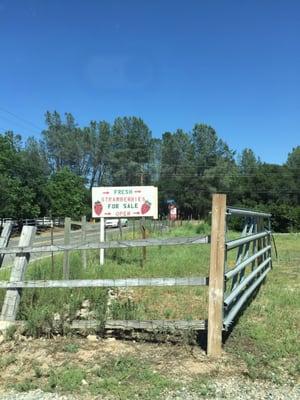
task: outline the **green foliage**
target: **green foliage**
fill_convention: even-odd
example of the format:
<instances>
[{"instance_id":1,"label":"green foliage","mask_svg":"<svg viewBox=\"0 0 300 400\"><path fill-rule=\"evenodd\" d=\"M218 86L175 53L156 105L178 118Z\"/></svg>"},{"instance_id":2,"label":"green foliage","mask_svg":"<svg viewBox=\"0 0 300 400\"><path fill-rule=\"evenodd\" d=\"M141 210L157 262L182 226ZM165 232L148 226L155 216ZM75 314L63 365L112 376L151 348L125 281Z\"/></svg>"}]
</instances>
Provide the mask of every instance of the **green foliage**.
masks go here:
<instances>
[{"instance_id":1,"label":"green foliage","mask_svg":"<svg viewBox=\"0 0 300 400\"><path fill-rule=\"evenodd\" d=\"M65 123L62 119L59 113L55 111L52 113L48 111L45 116L48 127L43 133L44 141L50 164L53 171L58 171L64 168L67 168L75 174L79 176L85 176L88 172L88 150L89 138L86 130L80 129L77 125L74 118L71 113L65 113Z\"/></svg>"},{"instance_id":2,"label":"green foliage","mask_svg":"<svg viewBox=\"0 0 300 400\"><path fill-rule=\"evenodd\" d=\"M37 389L37 387L36 383L34 383L32 378L26 378L21 382L19 382L10 386L10 387L19 392L28 392Z\"/></svg>"},{"instance_id":3,"label":"green foliage","mask_svg":"<svg viewBox=\"0 0 300 400\"><path fill-rule=\"evenodd\" d=\"M50 201L52 214L54 216L69 216L75 218L79 218L87 212L87 192L84 186L83 179L72 172L68 168L63 168L52 175L46 189Z\"/></svg>"},{"instance_id":4,"label":"green foliage","mask_svg":"<svg viewBox=\"0 0 300 400\"><path fill-rule=\"evenodd\" d=\"M110 163L111 180L113 185L124 185L124 181L128 185L134 185L150 183L150 176L149 163L151 159L152 143L151 133L147 125L143 122L141 118L131 117L125 117L123 118L116 118L112 127L112 131L111 142L112 142Z\"/></svg>"},{"instance_id":5,"label":"green foliage","mask_svg":"<svg viewBox=\"0 0 300 400\"><path fill-rule=\"evenodd\" d=\"M211 230L211 226L209 224L205 223L202 223L196 226L196 233L199 234L210 234Z\"/></svg>"},{"instance_id":6,"label":"green foliage","mask_svg":"<svg viewBox=\"0 0 300 400\"><path fill-rule=\"evenodd\" d=\"M15 355L11 354L7 356L2 356L0 359L0 370L5 369L10 366L10 365L15 363L16 361L17 360Z\"/></svg>"},{"instance_id":7,"label":"green foliage","mask_svg":"<svg viewBox=\"0 0 300 400\"><path fill-rule=\"evenodd\" d=\"M176 383L171 381L160 374L153 372L147 362L128 356L123 356L107 362L94 372L98 379L92 383L90 390L93 395L110 395L122 400L134 398L152 399L161 398L162 391L167 388L172 384L173 389L177 387Z\"/></svg>"},{"instance_id":8,"label":"green foliage","mask_svg":"<svg viewBox=\"0 0 300 400\"><path fill-rule=\"evenodd\" d=\"M244 149L240 155L236 156L234 151L222 140L211 126L197 122L189 133L179 129L174 132L165 132L161 139L152 137L151 131L142 119L134 116L128 117L117 117L112 125L105 121L91 121L86 127L79 127L71 113L66 113L63 117L57 112L47 112L45 116L47 127L42 133L43 140L39 143L32 138L22 145L21 136L8 132L0 136L0 186L5 189L0 192L0 218L9 218L20 219L48 215L79 218L83 214L90 214L90 189L94 186L129 185L157 185L159 189L159 214L164 217L168 213L167 199L175 199L179 215L183 218L203 219L207 217L211 207L211 197L214 192L226 193L229 205L270 211L273 215L273 225L276 231L295 231L300 229L300 146L295 147L289 154L284 165L263 163L250 148Z\"/></svg>"},{"instance_id":9,"label":"green foliage","mask_svg":"<svg viewBox=\"0 0 300 400\"><path fill-rule=\"evenodd\" d=\"M78 344L74 343L69 343L64 346L64 351L70 353L77 353L79 349L79 348Z\"/></svg>"},{"instance_id":10,"label":"green foliage","mask_svg":"<svg viewBox=\"0 0 300 400\"><path fill-rule=\"evenodd\" d=\"M200 394L201 398L215 398L216 396L216 388L214 384L212 382L212 377L207 376L203 375L200 375L193 379L193 380L188 386L191 392L199 396Z\"/></svg>"},{"instance_id":11,"label":"green foliage","mask_svg":"<svg viewBox=\"0 0 300 400\"><path fill-rule=\"evenodd\" d=\"M84 369L79 367L70 365L65 365L67 366L56 369L51 369L49 373L48 383L46 384L45 390L50 392L55 390L62 392L72 392L77 391L82 384L82 380L86 378L86 373Z\"/></svg>"},{"instance_id":12,"label":"green foliage","mask_svg":"<svg viewBox=\"0 0 300 400\"><path fill-rule=\"evenodd\" d=\"M207 276L209 263L209 246L176 246L172 247L154 247L147 249L147 259L142 270L140 265L141 249L124 250L122 254L122 268L114 258L109 250L106 254L105 268L99 268L99 252L90 252L87 268L83 269L81 264L82 258L79 252L70 252L71 274L70 279L110 279L140 277ZM50 288L46 289L23 289L17 319L25 321L25 334L32 337L49 336L56 334L69 334L68 324L72 321L78 319L78 312L82 307L82 303L88 299L90 304L89 309L92 313L89 318L100 321L96 331L100 336L103 332L103 328L107 317L107 304L108 290L104 288L85 288L69 289ZM178 288L168 288L168 296L161 297L163 293L163 288L138 288L134 291L139 297L133 297L131 292L121 294L111 305L109 311L111 317L115 319L132 319L136 320L169 318L176 319L205 318L207 313L207 303L206 288ZM50 258L30 263L26 272L25 280L33 280L62 279L62 255L56 255L54 259L54 267L52 271ZM165 233L165 237L184 236L195 236L198 228L203 224L186 223ZM9 279L9 270L0 271L1 279ZM4 299L5 290L0 290L0 301ZM196 299L191 309L191 298ZM160 232L156 232L156 237L160 237ZM165 308L170 310L165 314Z\"/></svg>"},{"instance_id":13,"label":"green foliage","mask_svg":"<svg viewBox=\"0 0 300 400\"><path fill-rule=\"evenodd\" d=\"M128 299L124 302L115 302L112 304L111 311L112 319L119 320L136 320L138 316L138 305L134 303L131 299Z\"/></svg>"},{"instance_id":14,"label":"green foliage","mask_svg":"<svg viewBox=\"0 0 300 400\"><path fill-rule=\"evenodd\" d=\"M35 165L28 164L25 154L25 150L21 151L20 146L20 137L9 132L0 136L0 187L6 189L0 191L0 218L5 218L10 217L18 219L23 218L32 218L38 216L41 208L37 202L36 188L32 183L32 181L28 181L26 177L35 175Z\"/></svg>"},{"instance_id":15,"label":"green foliage","mask_svg":"<svg viewBox=\"0 0 300 400\"><path fill-rule=\"evenodd\" d=\"M51 305L43 304L37 308L29 307L24 306L24 311L21 311L24 315L26 317L25 321L25 330L27 335L35 337L39 337L43 334L50 334L53 330L53 321L54 307Z\"/></svg>"},{"instance_id":16,"label":"green foliage","mask_svg":"<svg viewBox=\"0 0 300 400\"><path fill-rule=\"evenodd\" d=\"M13 325L8 326L6 330L5 331L5 340L9 341L14 339L14 336L17 330L17 326L15 324L11 324Z\"/></svg>"},{"instance_id":17,"label":"green foliage","mask_svg":"<svg viewBox=\"0 0 300 400\"><path fill-rule=\"evenodd\" d=\"M283 383L288 376L297 378L299 371L297 373L297 365L300 355L298 322L300 317L300 298L298 292L299 279L298 262L300 255L299 236L291 235L275 235L279 256L279 260L273 263L274 268L268 276L266 284L261 288L255 299L246 310L234 328L226 344L226 350L241 358L245 363L247 367L246 375L252 379L261 379L270 380L275 383Z\"/></svg>"}]
</instances>

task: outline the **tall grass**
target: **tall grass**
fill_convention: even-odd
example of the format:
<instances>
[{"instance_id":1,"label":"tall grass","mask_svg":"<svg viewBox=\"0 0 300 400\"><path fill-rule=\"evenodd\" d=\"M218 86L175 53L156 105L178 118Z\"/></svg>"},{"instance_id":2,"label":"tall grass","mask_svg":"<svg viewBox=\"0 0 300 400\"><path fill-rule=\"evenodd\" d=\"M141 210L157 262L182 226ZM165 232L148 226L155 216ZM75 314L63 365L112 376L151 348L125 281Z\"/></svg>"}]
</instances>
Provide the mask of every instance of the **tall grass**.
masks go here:
<instances>
[{"instance_id":1,"label":"tall grass","mask_svg":"<svg viewBox=\"0 0 300 400\"><path fill-rule=\"evenodd\" d=\"M88 256L87 268L83 270L80 251L70 252L70 279L108 279L150 277L174 277L207 276L209 264L209 245L187 245L185 246L148 247L146 261L142 261L142 250L138 248L126 249L110 249L105 252L105 266L99 267L99 251L89 251ZM27 334L38 336L42 334L63 333L67 332L68 323L77 318L83 302L89 300L91 318L96 318L102 325L107 317L107 306L108 289L98 288L55 289L49 288L45 289L23 289L18 318L27 321ZM173 288L156 288L114 289L114 299L111 303L109 313L111 319L202 319L207 317L207 289L202 287L175 287ZM32 280L63 279L62 265L63 261L63 255L57 255L54 259L54 269L49 259L40 260L29 265L26 273L25 280ZM209 226L189 223L185 223L181 226L175 228L163 230L163 237L192 236L209 233ZM157 230L147 234L153 237L161 237L161 230ZM8 271L4 272L0 279L8 279ZM128 232L123 238L132 238L132 232ZM0 301L2 301L5 291L0 290Z\"/></svg>"},{"instance_id":2,"label":"tall grass","mask_svg":"<svg viewBox=\"0 0 300 400\"><path fill-rule=\"evenodd\" d=\"M273 269L268 275L266 282L260 289L256 297L242 315L235 327L226 344L226 349L244 360L248 368L247 374L252 378L267 379L279 383L285 382L289 378L299 377L300 373L300 283L299 267L300 263L300 236L291 235L275 235L278 251L278 260L273 261Z\"/></svg>"}]
</instances>

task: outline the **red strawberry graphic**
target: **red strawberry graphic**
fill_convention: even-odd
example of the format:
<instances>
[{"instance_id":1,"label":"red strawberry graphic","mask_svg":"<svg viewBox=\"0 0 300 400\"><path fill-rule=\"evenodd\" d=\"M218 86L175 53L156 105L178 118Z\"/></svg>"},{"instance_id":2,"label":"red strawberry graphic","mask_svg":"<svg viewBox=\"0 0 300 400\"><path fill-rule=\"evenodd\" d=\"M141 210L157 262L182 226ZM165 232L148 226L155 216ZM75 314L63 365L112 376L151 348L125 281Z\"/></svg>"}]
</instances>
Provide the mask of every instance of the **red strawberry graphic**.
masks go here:
<instances>
[{"instance_id":1,"label":"red strawberry graphic","mask_svg":"<svg viewBox=\"0 0 300 400\"><path fill-rule=\"evenodd\" d=\"M144 201L146 202L142 204L141 209L141 214L143 215L147 213L150 209L151 207L151 203L148 201Z\"/></svg>"},{"instance_id":2,"label":"red strawberry graphic","mask_svg":"<svg viewBox=\"0 0 300 400\"><path fill-rule=\"evenodd\" d=\"M94 204L94 210L97 215L100 216L103 209L103 206L101 202L100 201L96 201Z\"/></svg>"}]
</instances>

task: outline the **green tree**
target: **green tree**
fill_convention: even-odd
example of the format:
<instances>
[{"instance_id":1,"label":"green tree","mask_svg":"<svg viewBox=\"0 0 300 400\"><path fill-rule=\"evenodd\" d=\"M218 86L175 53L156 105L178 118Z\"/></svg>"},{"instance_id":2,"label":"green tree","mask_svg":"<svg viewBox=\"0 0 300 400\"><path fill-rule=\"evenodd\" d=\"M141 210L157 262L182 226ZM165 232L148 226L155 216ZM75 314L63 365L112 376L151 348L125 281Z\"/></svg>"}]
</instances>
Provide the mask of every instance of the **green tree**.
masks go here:
<instances>
[{"instance_id":1,"label":"green tree","mask_svg":"<svg viewBox=\"0 0 300 400\"><path fill-rule=\"evenodd\" d=\"M110 162L111 182L114 185L140 185L149 184L151 179L151 162L153 151L153 143L151 133L148 127L141 118L133 117L125 117L123 118L117 118L112 127L112 142Z\"/></svg>"},{"instance_id":2,"label":"green tree","mask_svg":"<svg viewBox=\"0 0 300 400\"><path fill-rule=\"evenodd\" d=\"M232 180L233 171L235 170L234 153L223 140L219 139L215 130L210 126L203 124L195 124L191 137L193 153L193 159L195 168L195 172L191 180L191 190L193 190L194 196L193 206L194 214L199 215L203 218L207 214L211 207L211 193L222 191L226 193L230 191Z\"/></svg>"},{"instance_id":3,"label":"green tree","mask_svg":"<svg viewBox=\"0 0 300 400\"><path fill-rule=\"evenodd\" d=\"M84 180L75 174L67 168L63 168L53 174L50 179L47 186L46 191L49 198L52 216L57 217L69 217L78 218L88 212L88 208L87 204L88 198L88 192L84 185Z\"/></svg>"},{"instance_id":4,"label":"green tree","mask_svg":"<svg viewBox=\"0 0 300 400\"><path fill-rule=\"evenodd\" d=\"M60 114L55 111L52 113L48 111L46 113L46 123L49 127L42 132L45 144L45 148L48 156L50 165L53 171L57 171L67 166L72 172L87 179L89 172L89 156L88 152L89 148L89 132L78 127L71 113L65 113L65 121L62 121Z\"/></svg>"},{"instance_id":5,"label":"green tree","mask_svg":"<svg viewBox=\"0 0 300 400\"><path fill-rule=\"evenodd\" d=\"M23 162L23 151L21 148L21 137L10 132L6 132L4 135L0 135L0 186L2 189L0 192L0 218L12 218L16 219L31 218L37 217L39 215L40 209L35 197L34 189L29 186L25 180L24 177L26 173L32 174L34 170L34 165L32 169L26 162Z\"/></svg>"},{"instance_id":6,"label":"green tree","mask_svg":"<svg viewBox=\"0 0 300 400\"><path fill-rule=\"evenodd\" d=\"M298 147L293 148L292 152L289 153L288 156L286 164L287 173L288 173L290 180L290 196L292 203L298 205L296 206L300 206L300 146L296 146Z\"/></svg>"},{"instance_id":7,"label":"green tree","mask_svg":"<svg viewBox=\"0 0 300 400\"><path fill-rule=\"evenodd\" d=\"M89 161L90 172L89 177L89 185L90 189L94 186L102 186L109 183L110 178L109 171L109 162L111 154L111 130L110 126L107 122L103 121L98 122L92 121L89 127L85 128L87 132L89 145L88 147Z\"/></svg>"},{"instance_id":8,"label":"green tree","mask_svg":"<svg viewBox=\"0 0 300 400\"><path fill-rule=\"evenodd\" d=\"M40 211L39 205L35 203L35 194L29 187L23 186L18 178L12 178L5 175L0 175L0 183L1 187L5 187L5 191L3 190L0 191L0 218L11 218L19 220L29 218L35 218L39 215Z\"/></svg>"},{"instance_id":9,"label":"green tree","mask_svg":"<svg viewBox=\"0 0 300 400\"><path fill-rule=\"evenodd\" d=\"M15 135L13 132L9 131L0 136L0 173L5 174L11 176L17 176L20 170L19 155L21 147L21 135Z\"/></svg>"},{"instance_id":10,"label":"green tree","mask_svg":"<svg viewBox=\"0 0 300 400\"><path fill-rule=\"evenodd\" d=\"M20 162L22 166L22 169L20 173L20 178L22 181L22 185L30 189L34 195L34 200L35 204L39 205L41 216L47 215L49 206L49 200L45 191L50 173L50 168L47 161L47 157L40 143L39 143L33 138L29 138L26 143L20 154Z\"/></svg>"},{"instance_id":11,"label":"green tree","mask_svg":"<svg viewBox=\"0 0 300 400\"><path fill-rule=\"evenodd\" d=\"M166 213L167 211L167 199L174 199L182 216L187 216L191 214L193 206L193 192L190 191L190 181L193 174L194 168L191 157L192 155L192 147L189 135L182 130L179 129L174 133L167 132L163 134L161 155L161 171L159 183L160 195L160 202L162 210Z\"/></svg>"}]
</instances>

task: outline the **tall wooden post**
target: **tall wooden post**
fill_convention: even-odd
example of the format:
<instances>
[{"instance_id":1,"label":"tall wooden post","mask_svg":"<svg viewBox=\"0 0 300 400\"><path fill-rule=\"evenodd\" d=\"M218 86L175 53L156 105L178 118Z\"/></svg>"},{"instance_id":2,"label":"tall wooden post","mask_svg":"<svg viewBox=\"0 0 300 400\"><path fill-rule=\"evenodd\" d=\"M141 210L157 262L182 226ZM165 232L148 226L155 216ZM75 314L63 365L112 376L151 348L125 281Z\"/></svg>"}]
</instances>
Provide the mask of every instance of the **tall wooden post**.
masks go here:
<instances>
[{"instance_id":1,"label":"tall wooden post","mask_svg":"<svg viewBox=\"0 0 300 400\"><path fill-rule=\"evenodd\" d=\"M209 275L209 294L208 317L208 327L207 350L208 355L212 357L217 357L221 355L222 347L223 308L224 280L225 245L225 229L226 207L226 195L220 194L214 194L212 202L212 215L211 238L210 270Z\"/></svg>"},{"instance_id":2,"label":"tall wooden post","mask_svg":"<svg viewBox=\"0 0 300 400\"><path fill-rule=\"evenodd\" d=\"M105 222L104 218L100 218L100 242L105 242ZM100 266L103 266L104 264L104 249L100 249L100 255L99 253L100 259Z\"/></svg>"},{"instance_id":3,"label":"tall wooden post","mask_svg":"<svg viewBox=\"0 0 300 400\"><path fill-rule=\"evenodd\" d=\"M86 243L86 216L82 216L81 223L81 240L82 244ZM87 254L86 250L82 250L82 263L83 269L86 269L87 267Z\"/></svg>"},{"instance_id":4,"label":"tall wooden post","mask_svg":"<svg viewBox=\"0 0 300 400\"><path fill-rule=\"evenodd\" d=\"M145 222L145 217L142 217L141 222L141 227L142 239L146 239L147 238ZM145 260L146 262L146 256L147 252L146 247L143 247L142 250L142 265Z\"/></svg>"},{"instance_id":5,"label":"tall wooden post","mask_svg":"<svg viewBox=\"0 0 300 400\"><path fill-rule=\"evenodd\" d=\"M55 253L51 252L51 279L54 279L54 254ZM51 220L51 245L55 244L54 243L54 224L52 218Z\"/></svg>"},{"instance_id":6,"label":"tall wooden post","mask_svg":"<svg viewBox=\"0 0 300 400\"><path fill-rule=\"evenodd\" d=\"M64 279L69 279L70 273L70 268L69 251L67 250L64 251L63 268L63 275ZM71 218L67 217L65 218L64 235L64 244L66 245L70 244L71 228Z\"/></svg>"},{"instance_id":7,"label":"tall wooden post","mask_svg":"<svg viewBox=\"0 0 300 400\"><path fill-rule=\"evenodd\" d=\"M21 296L22 289L8 289L6 293L2 308L0 320L5 321L15 321ZM15 282L24 280L26 269L30 258L30 254L18 253L17 252L14 264L11 271L10 282ZM31 246L33 242L36 231L36 226L23 226L19 242L19 247Z\"/></svg>"}]
</instances>

